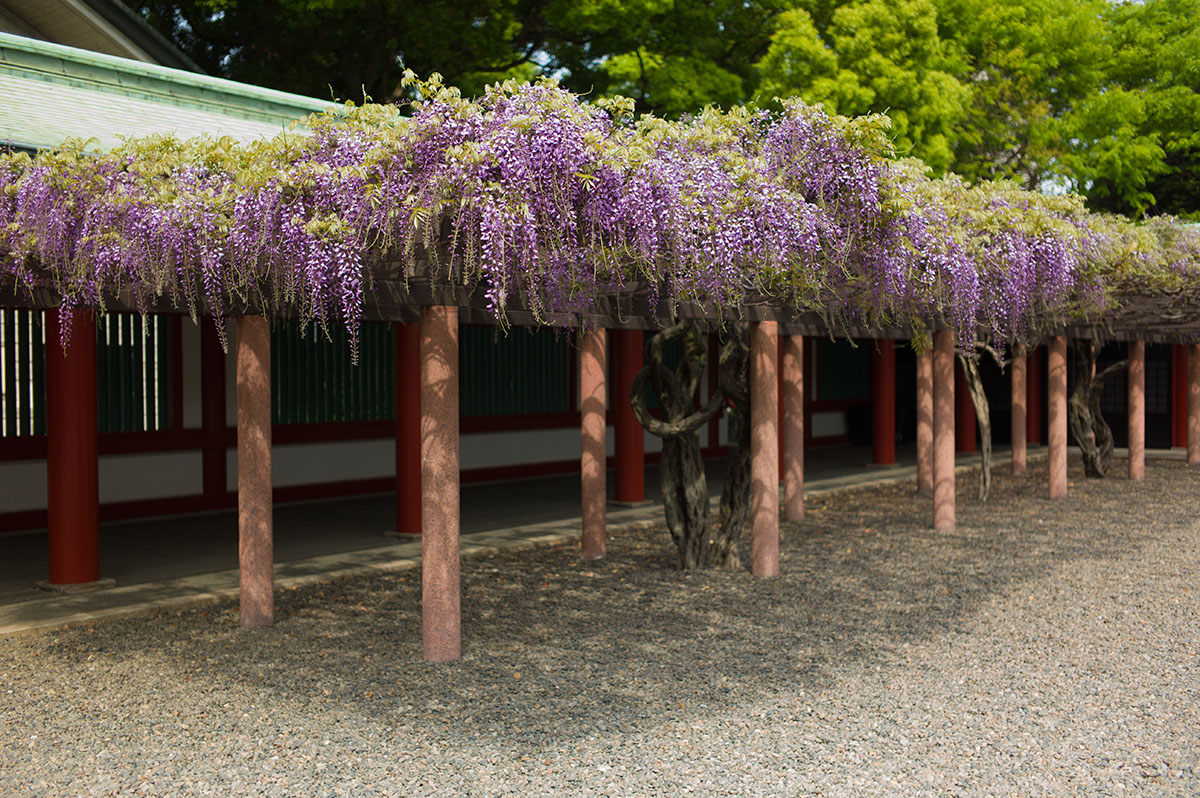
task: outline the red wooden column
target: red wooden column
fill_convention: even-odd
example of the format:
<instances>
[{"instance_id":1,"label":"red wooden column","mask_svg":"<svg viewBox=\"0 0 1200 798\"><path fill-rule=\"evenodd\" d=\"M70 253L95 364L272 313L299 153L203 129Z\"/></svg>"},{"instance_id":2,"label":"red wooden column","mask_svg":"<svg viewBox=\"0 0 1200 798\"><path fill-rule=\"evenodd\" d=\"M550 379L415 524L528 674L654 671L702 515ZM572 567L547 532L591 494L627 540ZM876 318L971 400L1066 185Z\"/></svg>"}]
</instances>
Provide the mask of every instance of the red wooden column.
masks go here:
<instances>
[{"instance_id":1,"label":"red wooden column","mask_svg":"<svg viewBox=\"0 0 1200 798\"><path fill-rule=\"evenodd\" d=\"M1187 372L1187 462L1189 466L1200 465L1200 345L1193 344L1188 347Z\"/></svg>"},{"instance_id":2,"label":"red wooden column","mask_svg":"<svg viewBox=\"0 0 1200 798\"><path fill-rule=\"evenodd\" d=\"M48 309L45 314L46 330L47 475L49 539L49 587L99 583L98 496L98 427L95 317L91 311ZM60 342L60 313L69 315L70 333L69 347L65 352Z\"/></svg>"},{"instance_id":3,"label":"red wooden column","mask_svg":"<svg viewBox=\"0 0 1200 798\"><path fill-rule=\"evenodd\" d=\"M606 386L606 330L599 329L583 332L579 354L580 372L581 449L582 556L587 559L602 559L606 553L606 409L607 405Z\"/></svg>"},{"instance_id":4,"label":"red wooden column","mask_svg":"<svg viewBox=\"0 0 1200 798\"><path fill-rule=\"evenodd\" d=\"M895 463L895 355L894 342L889 339L878 339L870 352L873 434L872 440L873 460L874 465L891 465Z\"/></svg>"},{"instance_id":5,"label":"red wooden column","mask_svg":"<svg viewBox=\"0 0 1200 798\"><path fill-rule=\"evenodd\" d=\"M956 431L955 435L956 451L962 453L972 453L976 451L976 430L977 422L975 409L968 390L962 364L956 362L955 375L956 417Z\"/></svg>"},{"instance_id":6,"label":"red wooden column","mask_svg":"<svg viewBox=\"0 0 1200 798\"><path fill-rule=\"evenodd\" d=\"M931 347L918 355L916 361L917 374L916 379L916 414L917 478L918 494L925 496L933 496L933 425L934 411L933 388L933 351Z\"/></svg>"},{"instance_id":7,"label":"red wooden column","mask_svg":"<svg viewBox=\"0 0 1200 798\"><path fill-rule=\"evenodd\" d=\"M240 617L242 626L254 628L273 623L273 514L271 432L271 382L269 325L265 316L249 315L237 319L237 415Z\"/></svg>"},{"instance_id":8,"label":"red wooden column","mask_svg":"<svg viewBox=\"0 0 1200 798\"><path fill-rule=\"evenodd\" d=\"M616 358L616 384L615 396L612 402L614 419L616 472L615 477L615 500L624 503L638 503L644 501L644 440L643 431L633 414L629 400L629 393L634 379L643 366L643 333L639 330L623 330L613 330L613 342Z\"/></svg>"},{"instance_id":9,"label":"red wooden column","mask_svg":"<svg viewBox=\"0 0 1200 798\"><path fill-rule=\"evenodd\" d=\"M751 571L757 577L773 577L779 574L779 516L778 387L777 378L778 364L777 322L765 321L752 324L750 355L751 451Z\"/></svg>"},{"instance_id":10,"label":"red wooden column","mask_svg":"<svg viewBox=\"0 0 1200 798\"><path fill-rule=\"evenodd\" d=\"M1028 397L1027 378L1027 361L1024 343L1015 343L1012 350L1011 375L1011 471L1013 475L1022 475L1026 473L1027 467L1027 413L1026 409Z\"/></svg>"},{"instance_id":11,"label":"red wooden column","mask_svg":"<svg viewBox=\"0 0 1200 798\"><path fill-rule=\"evenodd\" d=\"M1067 494L1067 401L1066 340L1065 336L1060 335L1052 338L1048 345L1048 374L1049 468L1049 499L1064 499Z\"/></svg>"},{"instance_id":12,"label":"red wooden column","mask_svg":"<svg viewBox=\"0 0 1200 798\"><path fill-rule=\"evenodd\" d=\"M956 524L955 469L955 416L954 333L949 330L940 330L934 334L934 346L932 370L933 394L933 526L936 531L953 532Z\"/></svg>"},{"instance_id":13,"label":"red wooden column","mask_svg":"<svg viewBox=\"0 0 1200 798\"><path fill-rule=\"evenodd\" d=\"M1145 343L1141 341L1133 341L1129 343L1127 411L1128 419L1128 476L1131 481L1143 481L1145 474Z\"/></svg>"},{"instance_id":14,"label":"red wooden column","mask_svg":"<svg viewBox=\"0 0 1200 798\"><path fill-rule=\"evenodd\" d=\"M1172 413L1172 447L1185 447L1187 443L1187 413L1188 391L1187 379L1188 363L1188 347L1177 344L1172 347L1172 401L1171 405Z\"/></svg>"},{"instance_id":15,"label":"red wooden column","mask_svg":"<svg viewBox=\"0 0 1200 798\"><path fill-rule=\"evenodd\" d=\"M804 409L803 356L804 338L800 335L788 335L783 337L783 344L781 365L782 385L781 397L783 446L782 451L784 498L784 518L789 521L801 521L804 516Z\"/></svg>"},{"instance_id":16,"label":"red wooden column","mask_svg":"<svg viewBox=\"0 0 1200 798\"><path fill-rule=\"evenodd\" d=\"M1026 373L1028 389L1026 407L1027 439L1028 443L1040 444L1042 437L1042 414L1043 370L1042 349L1038 346L1028 353Z\"/></svg>"},{"instance_id":17,"label":"red wooden column","mask_svg":"<svg viewBox=\"0 0 1200 798\"><path fill-rule=\"evenodd\" d=\"M424 659L434 662L458 660L461 650L460 603L460 528L458 307L436 306L422 309L420 325L420 374L422 482L422 622Z\"/></svg>"},{"instance_id":18,"label":"red wooden column","mask_svg":"<svg viewBox=\"0 0 1200 798\"><path fill-rule=\"evenodd\" d=\"M394 324L395 374L396 531L401 534L420 535L422 526L421 499L421 433L420 324L414 323Z\"/></svg>"},{"instance_id":19,"label":"red wooden column","mask_svg":"<svg viewBox=\"0 0 1200 798\"><path fill-rule=\"evenodd\" d=\"M203 436L202 465L203 492L208 506L223 506L228 492L227 482L226 433L227 425L225 352L222 348L216 325L224 325L225 319L206 316L200 322L201 400L201 412Z\"/></svg>"}]
</instances>

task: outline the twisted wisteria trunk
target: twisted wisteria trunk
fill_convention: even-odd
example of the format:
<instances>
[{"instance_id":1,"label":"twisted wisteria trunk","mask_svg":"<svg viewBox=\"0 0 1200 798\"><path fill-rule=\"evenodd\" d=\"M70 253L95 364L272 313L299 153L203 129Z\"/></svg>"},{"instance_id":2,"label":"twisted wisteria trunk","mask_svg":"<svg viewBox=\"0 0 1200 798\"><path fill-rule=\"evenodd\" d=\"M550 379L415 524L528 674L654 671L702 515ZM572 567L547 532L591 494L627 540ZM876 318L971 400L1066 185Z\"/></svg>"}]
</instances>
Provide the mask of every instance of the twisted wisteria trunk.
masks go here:
<instances>
[{"instance_id":1,"label":"twisted wisteria trunk","mask_svg":"<svg viewBox=\"0 0 1200 798\"><path fill-rule=\"evenodd\" d=\"M980 377L977 360L959 353L958 358L963 370L965 381L975 412L980 434L980 448L982 464L979 489L979 497L981 501L988 499L991 484L992 434L989 403Z\"/></svg>"},{"instance_id":2,"label":"twisted wisteria trunk","mask_svg":"<svg viewBox=\"0 0 1200 798\"><path fill-rule=\"evenodd\" d=\"M745 350L743 336L734 335L722 347L720 388L697 410L694 402L703 373L707 352L704 339L694 322L681 322L654 335L647 344L646 365L636 376L631 387L630 400L634 415L645 429L663 440L660 468L660 480L667 526L678 551L678 566L684 570L712 567L733 569L741 566L735 543L747 518L749 490L748 399ZM732 390L733 401L743 427L731 449L730 473L724 485L718 518L711 518L706 478L697 431L724 406L728 388ZM684 348L679 364L673 369L663 364L665 346L679 340ZM657 418L648 411L644 395L647 385L653 389L663 409L663 418Z\"/></svg>"},{"instance_id":3,"label":"twisted wisteria trunk","mask_svg":"<svg viewBox=\"0 0 1200 798\"><path fill-rule=\"evenodd\" d=\"M1114 443L1111 429L1103 417L1100 405L1104 382L1109 375L1124 370L1129 362L1125 359L1107 367L1100 373L1095 372L1099 347L1091 340L1073 339L1070 348L1070 369L1074 387L1068 400L1068 418L1072 433L1083 456L1085 476L1103 479L1111 465Z\"/></svg>"}]
</instances>

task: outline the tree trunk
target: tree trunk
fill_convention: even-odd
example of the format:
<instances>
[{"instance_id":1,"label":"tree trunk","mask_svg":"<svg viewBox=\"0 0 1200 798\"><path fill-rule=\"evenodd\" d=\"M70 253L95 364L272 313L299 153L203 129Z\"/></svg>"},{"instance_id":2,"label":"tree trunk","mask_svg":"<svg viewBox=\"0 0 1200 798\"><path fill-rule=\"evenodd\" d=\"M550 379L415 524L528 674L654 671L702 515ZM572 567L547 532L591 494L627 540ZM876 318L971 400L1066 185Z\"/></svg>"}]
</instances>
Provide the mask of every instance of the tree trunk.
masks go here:
<instances>
[{"instance_id":1,"label":"tree trunk","mask_svg":"<svg viewBox=\"0 0 1200 798\"><path fill-rule=\"evenodd\" d=\"M728 425L729 449L725 481L721 494L718 522L711 536L712 548L710 554L713 568L740 569L741 563L736 545L745 527L749 512L751 479L750 436L749 366L746 325L740 323L722 347L719 364L720 389L733 406Z\"/></svg>"},{"instance_id":2,"label":"tree trunk","mask_svg":"<svg viewBox=\"0 0 1200 798\"><path fill-rule=\"evenodd\" d=\"M711 542L707 482L700 450L698 431L723 405L724 395L718 390L701 409L694 409L694 400L704 368L707 352L704 340L692 322L681 322L654 335L647 344L647 364L634 378L629 397L634 415L644 428L663 440L660 468L660 480L667 526L678 550L678 566L684 570L706 567L710 561ZM684 351L677 368L669 369L663 363L665 345L676 340L682 341ZM663 409L663 419L655 418L647 410L644 393L648 384L653 388Z\"/></svg>"},{"instance_id":3,"label":"tree trunk","mask_svg":"<svg viewBox=\"0 0 1200 798\"><path fill-rule=\"evenodd\" d=\"M1114 445L1111 429L1103 417L1100 405L1104 382L1108 376L1126 368L1128 360L1123 360L1108 367L1101 373L1096 374L1096 366L1099 349L1093 341L1074 338L1071 342L1071 374L1074 385L1068 404L1070 428L1083 456L1085 476L1103 479L1111 465Z\"/></svg>"},{"instance_id":4,"label":"tree trunk","mask_svg":"<svg viewBox=\"0 0 1200 798\"><path fill-rule=\"evenodd\" d=\"M977 360L959 353L958 358L963 370L966 384L975 410L980 432L980 449L982 461L982 467L980 476L979 497L981 501L986 500L990 494L992 451L992 434L989 405L979 373Z\"/></svg>"}]
</instances>

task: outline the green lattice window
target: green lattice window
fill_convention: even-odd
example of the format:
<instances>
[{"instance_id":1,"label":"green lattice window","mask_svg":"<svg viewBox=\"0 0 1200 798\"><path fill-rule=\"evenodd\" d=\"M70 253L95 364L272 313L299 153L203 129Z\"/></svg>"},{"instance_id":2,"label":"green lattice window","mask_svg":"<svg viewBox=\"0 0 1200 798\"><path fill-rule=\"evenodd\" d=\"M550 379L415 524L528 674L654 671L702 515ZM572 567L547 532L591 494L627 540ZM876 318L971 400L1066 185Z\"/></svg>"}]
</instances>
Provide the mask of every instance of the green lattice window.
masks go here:
<instances>
[{"instance_id":1,"label":"green lattice window","mask_svg":"<svg viewBox=\"0 0 1200 798\"><path fill-rule=\"evenodd\" d=\"M569 385L569 336L550 329L511 329L506 334L493 327L464 326L460 330L461 383L460 390L461 413L465 416L476 416L567 412L570 408Z\"/></svg>"},{"instance_id":2,"label":"green lattice window","mask_svg":"<svg viewBox=\"0 0 1200 798\"><path fill-rule=\"evenodd\" d=\"M300 326L296 321L283 321L272 324L271 346L273 422L278 423L318 423L384 420L393 418L395 399L394 334L391 324L363 322L360 331L358 365L352 364L345 330L339 326L330 326L327 334L317 325Z\"/></svg>"}]
</instances>

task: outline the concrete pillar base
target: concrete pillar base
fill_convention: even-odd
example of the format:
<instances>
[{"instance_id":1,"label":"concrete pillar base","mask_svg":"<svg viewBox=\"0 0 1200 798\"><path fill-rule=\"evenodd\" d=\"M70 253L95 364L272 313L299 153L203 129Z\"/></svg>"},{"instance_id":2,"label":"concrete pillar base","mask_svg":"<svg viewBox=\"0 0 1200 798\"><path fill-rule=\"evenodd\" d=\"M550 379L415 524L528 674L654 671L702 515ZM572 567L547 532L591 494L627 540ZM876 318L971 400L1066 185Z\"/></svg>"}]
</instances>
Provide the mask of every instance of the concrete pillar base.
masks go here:
<instances>
[{"instance_id":1,"label":"concrete pillar base","mask_svg":"<svg viewBox=\"0 0 1200 798\"><path fill-rule=\"evenodd\" d=\"M112 578L102 578L91 582L79 583L56 584L48 581L39 581L34 584L38 589L61 594L70 594L85 593L115 588L117 582Z\"/></svg>"}]
</instances>

